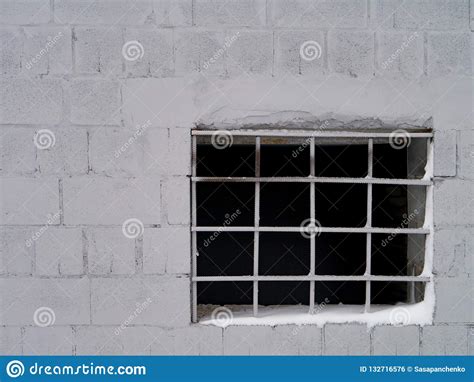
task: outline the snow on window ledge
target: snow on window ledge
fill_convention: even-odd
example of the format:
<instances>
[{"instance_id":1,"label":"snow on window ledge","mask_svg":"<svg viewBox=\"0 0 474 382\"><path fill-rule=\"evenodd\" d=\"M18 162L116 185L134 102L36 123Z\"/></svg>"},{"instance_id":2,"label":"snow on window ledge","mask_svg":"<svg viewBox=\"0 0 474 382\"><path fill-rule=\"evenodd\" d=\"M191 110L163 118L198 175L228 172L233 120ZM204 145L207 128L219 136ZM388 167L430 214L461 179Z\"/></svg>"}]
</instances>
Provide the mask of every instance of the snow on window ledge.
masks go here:
<instances>
[{"instance_id":1,"label":"snow on window ledge","mask_svg":"<svg viewBox=\"0 0 474 382\"><path fill-rule=\"evenodd\" d=\"M412 304L382 305L371 305L371 312L365 313L363 305L327 305L323 303L315 306L315 314L308 314L308 306L276 306L260 307L257 318L253 316L252 306L229 305L228 307L216 307L212 308L199 320L199 324L223 327L232 326L252 326L303 325L314 325L321 327L327 324L338 324L351 323L366 324L368 328L380 325L402 326L411 325L418 325L423 326L432 324L435 300L433 280L426 284L424 301Z\"/></svg>"}]
</instances>

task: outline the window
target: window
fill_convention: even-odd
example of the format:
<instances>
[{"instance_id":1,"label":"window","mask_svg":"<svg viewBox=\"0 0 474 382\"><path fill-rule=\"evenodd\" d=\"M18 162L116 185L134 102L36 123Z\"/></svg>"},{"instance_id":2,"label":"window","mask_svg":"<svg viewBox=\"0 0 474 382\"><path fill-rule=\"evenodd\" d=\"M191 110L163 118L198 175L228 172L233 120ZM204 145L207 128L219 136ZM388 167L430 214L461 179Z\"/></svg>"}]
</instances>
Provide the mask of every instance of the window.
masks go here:
<instances>
[{"instance_id":1,"label":"window","mask_svg":"<svg viewBox=\"0 0 474 382\"><path fill-rule=\"evenodd\" d=\"M401 303L412 304L423 300L425 284L430 280L423 272L431 228L430 194L431 180L431 131L418 129L413 131L299 131L255 130L215 131L193 130L192 183L192 318L195 323L217 306L226 306L243 316L269 316L292 307L308 316L317 313L317 305L323 303L338 306L357 305L364 312L370 312L378 306Z\"/></svg>"}]
</instances>

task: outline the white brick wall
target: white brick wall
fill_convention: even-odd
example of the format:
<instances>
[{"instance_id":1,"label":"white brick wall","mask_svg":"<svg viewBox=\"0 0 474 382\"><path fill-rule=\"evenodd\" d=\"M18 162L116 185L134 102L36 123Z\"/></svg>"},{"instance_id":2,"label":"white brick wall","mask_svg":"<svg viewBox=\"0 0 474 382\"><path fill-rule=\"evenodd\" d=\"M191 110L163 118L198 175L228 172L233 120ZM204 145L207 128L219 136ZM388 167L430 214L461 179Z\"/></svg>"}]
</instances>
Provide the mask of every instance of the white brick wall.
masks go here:
<instances>
[{"instance_id":1,"label":"white brick wall","mask_svg":"<svg viewBox=\"0 0 474 382\"><path fill-rule=\"evenodd\" d=\"M463 0L334 0L240 0L236 1L202 0L100 0L4 0L0 2L2 52L0 59L0 202L0 291L0 333L0 354L467 354L472 305L473 204L472 61L473 1ZM355 324L318 327L229 327L225 329L190 324L190 129L198 123L220 128L265 125L296 127L329 119L334 126L423 125L430 116L435 130L434 249L434 273L437 299L433 327L367 327ZM46 329L36 326L33 320L35 310L43 305L55 311L55 323ZM300 56L300 48L305 41L316 41L321 47L321 58L308 62ZM133 218L142 222L144 230L131 238L124 237L122 223ZM34 145L37 133L45 128L53 133L54 145L46 149ZM126 42L139 43L138 60L123 55L122 48ZM149 297L153 301L130 321L136 310Z\"/></svg>"}]
</instances>

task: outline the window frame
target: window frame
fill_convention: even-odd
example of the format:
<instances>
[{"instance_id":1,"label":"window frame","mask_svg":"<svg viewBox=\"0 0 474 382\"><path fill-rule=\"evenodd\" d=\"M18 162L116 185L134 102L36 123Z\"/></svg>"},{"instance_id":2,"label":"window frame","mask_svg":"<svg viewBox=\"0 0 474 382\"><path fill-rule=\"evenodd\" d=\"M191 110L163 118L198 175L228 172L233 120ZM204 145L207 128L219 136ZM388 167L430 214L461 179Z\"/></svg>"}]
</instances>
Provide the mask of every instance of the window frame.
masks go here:
<instances>
[{"instance_id":1,"label":"window frame","mask_svg":"<svg viewBox=\"0 0 474 382\"><path fill-rule=\"evenodd\" d=\"M191 171L191 287L192 300L191 319L193 323L198 322L197 283L201 282L244 281L253 281L253 316L258 317L258 282L263 281L310 281L310 286L308 314L315 314L315 281L366 281L366 290L364 312L369 313L371 309L371 281L423 282L426 286L431 281L431 270L427 271L432 261L428 258L431 248L433 232L432 205L433 175L433 132L429 129L403 130L410 138L425 138L427 143L425 175L420 179L373 178L373 153L374 139L381 138L390 139L397 130L383 131L313 130L244 130L213 130L191 129L192 156ZM367 184L367 223L365 227L316 227L318 233L366 233L366 270L364 275L351 276L315 275L315 249L316 239L315 235L310 235L310 274L301 276L266 276L258 275L259 257L259 232L301 232L301 227L265 227L259 225L260 205L260 186L261 182L290 183L303 182L310 183L310 219L315 222L315 183L327 183ZM254 225L246 227L232 226L219 227L213 226L197 226L196 184L200 182L249 182L255 184L255 200ZM216 232L216 231L239 232L254 232L253 276L197 276L197 232ZM214 137L219 134L229 137L238 136L255 139L255 177L205 177L197 176L197 137L202 136ZM372 188L373 184L400 185L413 185L426 187L425 213L425 225L421 228L381 228L372 226ZM372 252L371 245L372 234L378 233L391 234L417 234L425 236L424 270L419 276L371 275ZM368 175L363 178L337 177L315 177L315 148L317 138L362 138L368 141ZM261 137L307 138L310 149L310 177L260 177Z\"/></svg>"}]
</instances>

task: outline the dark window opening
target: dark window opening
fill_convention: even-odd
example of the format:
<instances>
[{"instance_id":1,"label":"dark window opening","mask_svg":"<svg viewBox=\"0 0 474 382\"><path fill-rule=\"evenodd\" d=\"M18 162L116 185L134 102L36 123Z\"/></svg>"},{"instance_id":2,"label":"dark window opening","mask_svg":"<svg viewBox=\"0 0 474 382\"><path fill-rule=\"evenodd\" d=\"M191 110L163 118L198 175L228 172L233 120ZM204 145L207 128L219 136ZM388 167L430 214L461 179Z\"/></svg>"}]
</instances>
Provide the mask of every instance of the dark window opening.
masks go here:
<instances>
[{"instance_id":1,"label":"dark window opening","mask_svg":"<svg viewBox=\"0 0 474 382\"><path fill-rule=\"evenodd\" d=\"M420 300L424 282L397 281L396 277L419 276L424 266L425 234L398 233L399 229L422 229L424 224L426 192L425 184L404 184L403 180L424 178L420 166L409 163L411 158L421 158L423 170L426 163L426 150L413 153L409 148L395 149L385 141L373 139L370 147L368 139L347 140L327 139L310 147L308 139L262 138L258 153L254 137L239 137L228 148L216 147L200 137L197 146L195 177L209 177L195 182L196 224L200 228L213 227L214 231L200 231L196 233L197 265L196 276L209 278L197 283L197 305L253 305L256 292L259 306L326 304L393 304ZM316 222L315 233L308 235L303 229L308 221ZM387 276L387 280L366 282L369 260L370 276ZM320 280L317 276L333 276L337 279ZM311 176L325 178L320 181L309 181ZM309 275L315 276L312 282L302 278ZM218 280L211 277L228 277L232 280ZM427 148L423 143L411 147ZM310 303L311 290L315 299ZM381 178L384 182L370 181ZM258 177L266 178L257 183Z\"/></svg>"},{"instance_id":2,"label":"dark window opening","mask_svg":"<svg viewBox=\"0 0 474 382\"><path fill-rule=\"evenodd\" d=\"M363 275L366 269L366 234L336 233L323 233L315 239L315 273L319 275Z\"/></svg>"}]
</instances>

